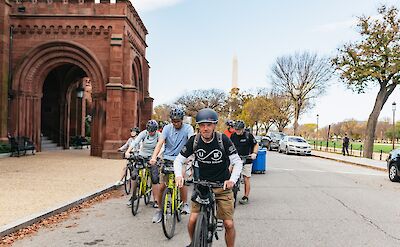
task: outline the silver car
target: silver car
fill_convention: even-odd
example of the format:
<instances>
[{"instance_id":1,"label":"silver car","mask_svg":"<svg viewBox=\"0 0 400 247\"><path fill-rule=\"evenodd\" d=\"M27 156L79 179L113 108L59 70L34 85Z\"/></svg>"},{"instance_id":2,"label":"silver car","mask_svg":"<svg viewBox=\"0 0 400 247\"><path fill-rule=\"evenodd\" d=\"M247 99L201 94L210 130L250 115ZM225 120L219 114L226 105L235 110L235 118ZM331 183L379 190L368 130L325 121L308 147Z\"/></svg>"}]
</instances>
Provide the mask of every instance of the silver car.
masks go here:
<instances>
[{"instance_id":1,"label":"silver car","mask_svg":"<svg viewBox=\"0 0 400 247\"><path fill-rule=\"evenodd\" d=\"M287 154L294 154L311 155L311 145L308 144L306 140L301 137L297 136L286 136L280 141L279 145L278 152L284 152Z\"/></svg>"}]
</instances>

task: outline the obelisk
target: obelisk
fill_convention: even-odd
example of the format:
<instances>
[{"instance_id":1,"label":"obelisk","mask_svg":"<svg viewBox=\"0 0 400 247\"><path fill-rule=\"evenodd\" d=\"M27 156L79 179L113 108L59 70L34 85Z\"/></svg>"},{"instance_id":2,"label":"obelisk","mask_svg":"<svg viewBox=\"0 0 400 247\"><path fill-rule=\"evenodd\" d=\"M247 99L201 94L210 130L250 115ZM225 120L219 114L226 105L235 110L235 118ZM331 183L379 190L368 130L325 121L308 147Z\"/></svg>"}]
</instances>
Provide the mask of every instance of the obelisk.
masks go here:
<instances>
[{"instance_id":1,"label":"obelisk","mask_svg":"<svg viewBox=\"0 0 400 247\"><path fill-rule=\"evenodd\" d=\"M236 55L233 56L232 65L232 82L231 95L232 97L236 97L237 96L239 91L238 84L238 60Z\"/></svg>"}]
</instances>

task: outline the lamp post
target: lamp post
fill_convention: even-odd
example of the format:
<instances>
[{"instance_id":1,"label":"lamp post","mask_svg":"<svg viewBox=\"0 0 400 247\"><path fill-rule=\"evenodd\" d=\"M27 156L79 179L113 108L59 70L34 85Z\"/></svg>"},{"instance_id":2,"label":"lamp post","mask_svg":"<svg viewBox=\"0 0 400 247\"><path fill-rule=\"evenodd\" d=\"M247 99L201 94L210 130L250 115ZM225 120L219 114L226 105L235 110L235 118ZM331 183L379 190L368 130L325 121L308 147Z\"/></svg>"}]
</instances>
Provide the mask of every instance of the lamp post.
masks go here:
<instances>
[{"instance_id":1,"label":"lamp post","mask_svg":"<svg viewBox=\"0 0 400 247\"><path fill-rule=\"evenodd\" d=\"M392 103L393 117L393 130L392 139L393 137L392 144L392 149L396 148L395 147L395 116L396 106L396 102L394 102Z\"/></svg>"},{"instance_id":2,"label":"lamp post","mask_svg":"<svg viewBox=\"0 0 400 247\"><path fill-rule=\"evenodd\" d=\"M317 131L316 136L317 142L319 137L318 134L318 126L319 114L316 115L317 119L316 133Z\"/></svg>"},{"instance_id":3,"label":"lamp post","mask_svg":"<svg viewBox=\"0 0 400 247\"><path fill-rule=\"evenodd\" d=\"M78 87L76 89L76 98L77 96L76 103L76 110L75 108L76 114L76 120L75 131L75 135L78 136L78 112L80 100L81 99L83 98L84 90L84 88L83 88L81 83L79 83Z\"/></svg>"}]
</instances>

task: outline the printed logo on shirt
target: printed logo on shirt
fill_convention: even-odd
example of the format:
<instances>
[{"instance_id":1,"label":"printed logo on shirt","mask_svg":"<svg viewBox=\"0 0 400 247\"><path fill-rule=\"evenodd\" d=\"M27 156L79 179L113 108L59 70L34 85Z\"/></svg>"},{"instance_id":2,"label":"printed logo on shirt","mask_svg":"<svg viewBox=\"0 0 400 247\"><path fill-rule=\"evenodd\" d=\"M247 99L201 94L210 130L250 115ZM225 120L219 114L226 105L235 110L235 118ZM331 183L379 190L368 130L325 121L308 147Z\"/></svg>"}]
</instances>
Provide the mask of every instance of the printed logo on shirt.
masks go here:
<instances>
[{"instance_id":1,"label":"printed logo on shirt","mask_svg":"<svg viewBox=\"0 0 400 247\"><path fill-rule=\"evenodd\" d=\"M208 153L203 149L198 149L196 152L196 156L199 161L206 164L218 164L222 162L222 157L223 155L221 150L215 149L209 153Z\"/></svg>"}]
</instances>

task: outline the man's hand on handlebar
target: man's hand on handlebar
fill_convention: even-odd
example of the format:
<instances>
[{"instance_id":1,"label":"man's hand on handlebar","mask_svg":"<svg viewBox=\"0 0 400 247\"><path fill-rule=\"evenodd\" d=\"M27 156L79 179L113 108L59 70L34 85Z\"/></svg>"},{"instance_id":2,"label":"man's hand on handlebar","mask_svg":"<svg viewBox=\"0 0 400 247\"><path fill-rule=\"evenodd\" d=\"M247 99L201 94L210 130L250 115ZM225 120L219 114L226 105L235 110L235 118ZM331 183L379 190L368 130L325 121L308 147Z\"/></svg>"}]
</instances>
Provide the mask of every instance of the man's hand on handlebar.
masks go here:
<instances>
[{"instance_id":1,"label":"man's hand on handlebar","mask_svg":"<svg viewBox=\"0 0 400 247\"><path fill-rule=\"evenodd\" d=\"M149 161L150 165L155 165L157 161L157 159L151 158Z\"/></svg>"},{"instance_id":2,"label":"man's hand on handlebar","mask_svg":"<svg viewBox=\"0 0 400 247\"><path fill-rule=\"evenodd\" d=\"M224 183L223 189L225 190L227 189L231 189L233 188L235 184L234 182L230 180L226 180Z\"/></svg>"},{"instance_id":3,"label":"man's hand on handlebar","mask_svg":"<svg viewBox=\"0 0 400 247\"><path fill-rule=\"evenodd\" d=\"M250 153L250 157L253 161L254 160L257 158L257 154L253 153L251 155Z\"/></svg>"}]
</instances>

